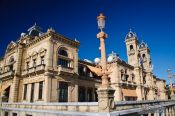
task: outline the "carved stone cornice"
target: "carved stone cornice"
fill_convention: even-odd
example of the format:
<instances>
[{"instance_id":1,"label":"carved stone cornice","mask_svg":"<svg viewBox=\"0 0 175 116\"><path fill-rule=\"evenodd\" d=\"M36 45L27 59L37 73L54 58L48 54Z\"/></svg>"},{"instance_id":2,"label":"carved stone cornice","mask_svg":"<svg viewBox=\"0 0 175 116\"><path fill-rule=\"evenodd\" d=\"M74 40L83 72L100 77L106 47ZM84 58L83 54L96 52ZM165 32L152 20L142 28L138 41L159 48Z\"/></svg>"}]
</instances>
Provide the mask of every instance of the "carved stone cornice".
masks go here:
<instances>
[{"instance_id":1,"label":"carved stone cornice","mask_svg":"<svg viewBox=\"0 0 175 116\"><path fill-rule=\"evenodd\" d=\"M78 46L81 44L78 42L65 37L64 36L52 31L49 31L47 32L41 36L33 38L35 39L33 40L25 46L28 47L29 47L37 43L46 38L51 37L52 37L56 40L58 40L73 46L79 47Z\"/></svg>"},{"instance_id":2,"label":"carved stone cornice","mask_svg":"<svg viewBox=\"0 0 175 116\"><path fill-rule=\"evenodd\" d=\"M66 43L72 46L78 47L80 44L79 42L75 41L63 36L64 35L59 34L55 32L51 32L53 31L49 32L51 35L53 39L54 37L54 40L58 40L64 43Z\"/></svg>"}]
</instances>

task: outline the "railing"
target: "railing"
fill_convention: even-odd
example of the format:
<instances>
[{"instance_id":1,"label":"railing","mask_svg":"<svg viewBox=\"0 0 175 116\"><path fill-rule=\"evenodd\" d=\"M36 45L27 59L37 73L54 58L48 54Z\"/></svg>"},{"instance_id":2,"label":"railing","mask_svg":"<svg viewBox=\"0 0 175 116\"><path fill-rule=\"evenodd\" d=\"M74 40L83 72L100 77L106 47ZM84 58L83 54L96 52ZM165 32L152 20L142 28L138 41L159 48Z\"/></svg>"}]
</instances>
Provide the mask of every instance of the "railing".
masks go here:
<instances>
[{"instance_id":1,"label":"railing","mask_svg":"<svg viewBox=\"0 0 175 116\"><path fill-rule=\"evenodd\" d=\"M171 100L146 100L144 101L123 101L117 102L115 103L117 111L118 110L124 110L136 108L144 107L149 105L153 106L154 105L159 105L169 103L167 104L172 103L175 105L175 101Z\"/></svg>"},{"instance_id":2,"label":"railing","mask_svg":"<svg viewBox=\"0 0 175 116\"><path fill-rule=\"evenodd\" d=\"M42 65L37 65L36 67L32 67L23 71L22 74L22 76L24 76L35 73L44 71L45 69L45 64L40 64Z\"/></svg>"},{"instance_id":3,"label":"railing","mask_svg":"<svg viewBox=\"0 0 175 116\"><path fill-rule=\"evenodd\" d=\"M36 72L40 71L44 71L45 67L45 65L43 64L39 65L36 67Z\"/></svg>"},{"instance_id":4,"label":"railing","mask_svg":"<svg viewBox=\"0 0 175 116\"><path fill-rule=\"evenodd\" d=\"M64 67L60 65L59 64L58 69L59 74L66 73L73 74L74 72L73 68L69 67Z\"/></svg>"},{"instance_id":5,"label":"railing","mask_svg":"<svg viewBox=\"0 0 175 116\"><path fill-rule=\"evenodd\" d=\"M125 115L139 116L143 114L156 114L158 111L158 114L165 115L165 110L166 112L166 116L168 116L167 114L167 110L170 115L173 114L174 114L175 106L175 101L171 100L147 100L145 101L125 101L115 102L115 108L109 112L98 112L99 110L98 102L77 102L57 103L11 103L2 103L2 108L1 106L0 110L5 111L14 111L24 115L25 113L28 114L33 113L35 112L40 114L41 116L44 112L45 115L54 114L54 116L57 115L66 115L70 116L74 115L89 116L95 115L96 116L106 116L110 114L110 115L115 116L127 116Z\"/></svg>"},{"instance_id":6,"label":"railing","mask_svg":"<svg viewBox=\"0 0 175 116\"><path fill-rule=\"evenodd\" d=\"M1 74L0 73L0 78L9 77L14 75L15 71L14 70L10 70L12 71L5 72Z\"/></svg>"},{"instance_id":7,"label":"railing","mask_svg":"<svg viewBox=\"0 0 175 116\"><path fill-rule=\"evenodd\" d=\"M7 109L15 109L13 110L23 109L23 111L31 109L30 110L32 113L32 110L37 110L41 112L46 111L71 111L88 112L97 112L98 110L98 102L70 102L62 103L58 103L54 102L56 103L2 103L2 109L6 110Z\"/></svg>"},{"instance_id":8,"label":"railing","mask_svg":"<svg viewBox=\"0 0 175 116\"><path fill-rule=\"evenodd\" d=\"M120 84L123 85L127 85L136 86L137 85L136 82L130 81L122 81L121 79Z\"/></svg>"}]
</instances>

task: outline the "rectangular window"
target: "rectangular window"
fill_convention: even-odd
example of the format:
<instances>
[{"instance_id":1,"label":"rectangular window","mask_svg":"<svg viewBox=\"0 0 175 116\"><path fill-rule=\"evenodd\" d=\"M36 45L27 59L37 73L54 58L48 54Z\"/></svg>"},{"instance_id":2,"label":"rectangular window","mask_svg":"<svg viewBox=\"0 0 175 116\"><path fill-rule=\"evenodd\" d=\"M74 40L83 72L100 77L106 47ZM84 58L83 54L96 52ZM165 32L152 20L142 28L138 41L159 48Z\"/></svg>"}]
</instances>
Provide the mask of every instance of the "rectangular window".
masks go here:
<instances>
[{"instance_id":1,"label":"rectangular window","mask_svg":"<svg viewBox=\"0 0 175 116\"><path fill-rule=\"evenodd\" d=\"M78 89L78 101L81 102L85 102L86 101L86 97L87 97L85 93L86 90L85 87L83 87L79 86Z\"/></svg>"},{"instance_id":2,"label":"rectangular window","mask_svg":"<svg viewBox=\"0 0 175 116\"><path fill-rule=\"evenodd\" d=\"M34 59L33 62L33 67L36 67L36 59Z\"/></svg>"},{"instance_id":3,"label":"rectangular window","mask_svg":"<svg viewBox=\"0 0 175 116\"><path fill-rule=\"evenodd\" d=\"M26 68L28 71L29 67L29 62L26 62Z\"/></svg>"},{"instance_id":4,"label":"rectangular window","mask_svg":"<svg viewBox=\"0 0 175 116\"><path fill-rule=\"evenodd\" d=\"M41 64L44 64L44 57L41 57Z\"/></svg>"},{"instance_id":5,"label":"rectangular window","mask_svg":"<svg viewBox=\"0 0 175 116\"><path fill-rule=\"evenodd\" d=\"M27 116L31 116L33 115L27 114L25 115Z\"/></svg>"},{"instance_id":6,"label":"rectangular window","mask_svg":"<svg viewBox=\"0 0 175 116\"><path fill-rule=\"evenodd\" d=\"M12 116L17 116L17 113L13 113Z\"/></svg>"},{"instance_id":7,"label":"rectangular window","mask_svg":"<svg viewBox=\"0 0 175 116\"><path fill-rule=\"evenodd\" d=\"M26 100L27 94L27 84L25 84L24 87L24 94L23 99Z\"/></svg>"},{"instance_id":8,"label":"rectangular window","mask_svg":"<svg viewBox=\"0 0 175 116\"><path fill-rule=\"evenodd\" d=\"M30 102L33 102L34 100L34 83L32 83L31 86L31 91Z\"/></svg>"},{"instance_id":9,"label":"rectangular window","mask_svg":"<svg viewBox=\"0 0 175 116\"><path fill-rule=\"evenodd\" d=\"M60 82L59 85L59 102L67 102L68 100L68 83L64 82Z\"/></svg>"},{"instance_id":10,"label":"rectangular window","mask_svg":"<svg viewBox=\"0 0 175 116\"><path fill-rule=\"evenodd\" d=\"M38 99L42 99L43 89L43 81L42 81L40 82L39 83L39 88Z\"/></svg>"},{"instance_id":11,"label":"rectangular window","mask_svg":"<svg viewBox=\"0 0 175 116\"><path fill-rule=\"evenodd\" d=\"M10 113L6 112L5 112L4 116L10 116L8 114Z\"/></svg>"}]
</instances>

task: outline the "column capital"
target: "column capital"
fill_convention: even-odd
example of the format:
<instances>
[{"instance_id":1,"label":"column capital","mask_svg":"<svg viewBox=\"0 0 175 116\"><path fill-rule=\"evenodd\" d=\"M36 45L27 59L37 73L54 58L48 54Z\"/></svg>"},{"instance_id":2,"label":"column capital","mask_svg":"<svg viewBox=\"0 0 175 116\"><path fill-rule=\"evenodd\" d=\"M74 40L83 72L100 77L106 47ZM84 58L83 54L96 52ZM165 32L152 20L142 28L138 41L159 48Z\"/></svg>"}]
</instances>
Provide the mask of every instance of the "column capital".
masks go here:
<instances>
[{"instance_id":1,"label":"column capital","mask_svg":"<svg viewBox=\"0 0 175 116\"><path fill-rule=\"evenodd\" d=\"M105 39L109 37L108 36L105 32L101 31L103 32L99 32L97 35L97 38L101 39L99 38L101 38Z\"/></svg>"}]
</instances>

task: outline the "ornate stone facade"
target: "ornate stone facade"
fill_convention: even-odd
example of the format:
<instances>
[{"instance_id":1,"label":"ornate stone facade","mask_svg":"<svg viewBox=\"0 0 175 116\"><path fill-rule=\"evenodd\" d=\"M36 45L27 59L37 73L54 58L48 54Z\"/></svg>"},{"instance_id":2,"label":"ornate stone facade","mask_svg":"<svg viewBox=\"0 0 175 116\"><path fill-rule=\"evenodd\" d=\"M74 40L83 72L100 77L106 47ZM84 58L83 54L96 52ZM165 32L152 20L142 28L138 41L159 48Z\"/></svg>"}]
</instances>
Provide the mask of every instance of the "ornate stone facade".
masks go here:
<instances>
[{"instance_id":1,"label":"ornate stone facade","mask_svg":"<svg viewBox=\"0 0 175 116\"><path fill-rule=\"evenodd\" d=\"M0 89L1 97L4 93L7 102L79 102L85 102L98 101L96 89L100 86L101 82L99 70L101 70L99 64L92 63L85 61L79 60L78 55L78 48L80 44L78 41L74 41L63 36L57 33L52 29L48 29L46 33L42 33L39 26L35 25L30 28L26 34L22 33L20 39L15 42L12 41L7 47L4 57L0 61ZM139 45L138 39L134 33L130 31L126 38L126 43L128 59L128 63L125 62L118 57L114 53L109 55L114 59L107 63L107 68L109 72L111 72L109 76L111 81L110 83L111 87L115 90L114 99L116 101L139 100L143 100L166 99L165 80L155 77L152 72L151 64L150 51L146 44L142 43Z\"/></svg>"}]
</instances>

